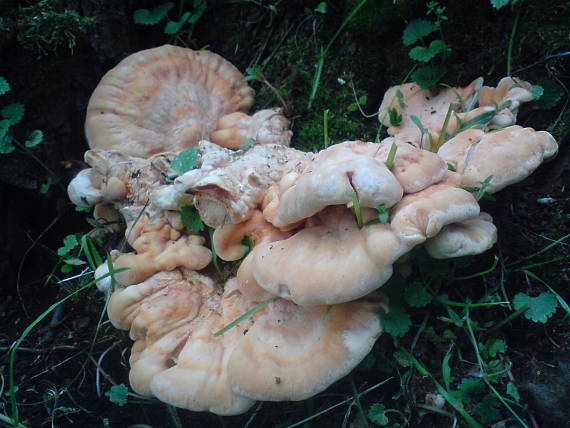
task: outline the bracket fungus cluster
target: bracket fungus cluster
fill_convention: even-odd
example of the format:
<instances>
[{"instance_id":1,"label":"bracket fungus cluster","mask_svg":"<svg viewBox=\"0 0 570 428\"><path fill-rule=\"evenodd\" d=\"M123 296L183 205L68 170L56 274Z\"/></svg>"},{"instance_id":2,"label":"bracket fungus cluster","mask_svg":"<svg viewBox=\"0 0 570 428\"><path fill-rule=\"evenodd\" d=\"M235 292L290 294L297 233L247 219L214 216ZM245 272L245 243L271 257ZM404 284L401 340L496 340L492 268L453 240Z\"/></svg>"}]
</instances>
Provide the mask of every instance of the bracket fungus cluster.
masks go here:
<instances>
[{"instance_id":1,"label":"bracket fungus cluster","mask_svg":"<svg viewBox=\"0 0 570 428\"><path fill-rule=\"evenodd\" d=\"M289 122L277 108L247 114L254 96L238 69L214 53L165 46L132 54L104 76L88 105L86 132L90 148L84 157L89 166L69 184L69 196L76 205L96 207L95 215L124 222L125 246L111 252L111 261L97 268L98 287L112 292L108 308L109 319L117 328L129 330L132 341L130 384L135 391L186 409L229 415L244 413L257 400L301 400L320 392L354 368L371 349L382 330L377 311L390 311L387 299L378 289L391 277L394 264L420 244L436 259L482 253L493 245L498 236L490 215L481 212L478 201L468 186L494 192L525 178L543 161L557 154L557 144L549 133L515 125L518 107L533 98L529 84L513 78L502 79L497 88L483 87L481 77L465 88L449 88L434 92L409 83L387 90L378 115L391 136L379 143L347 141L313 154L290 148ZM237 262L233 277L221 280L210 262L216 257ZM188 226L183 213L189 211L214 231L210 234ZM190 150L194 161L187 171L179 172L174 162ZM109 269L128 268L110 276Z\"/></svg>"}]
</instances>

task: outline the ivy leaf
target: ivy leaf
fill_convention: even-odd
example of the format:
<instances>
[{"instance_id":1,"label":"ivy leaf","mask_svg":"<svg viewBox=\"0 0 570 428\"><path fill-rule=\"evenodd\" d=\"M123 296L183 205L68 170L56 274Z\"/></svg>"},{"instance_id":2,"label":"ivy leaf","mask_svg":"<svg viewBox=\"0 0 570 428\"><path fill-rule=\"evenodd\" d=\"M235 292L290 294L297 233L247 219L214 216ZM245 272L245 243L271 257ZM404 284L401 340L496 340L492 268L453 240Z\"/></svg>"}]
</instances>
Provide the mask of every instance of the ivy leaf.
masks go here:
<instances>
[{"instance_id":1,"label":"ivy leaf","mask_svg":"<svg viewBox=\"0 0 570 428\"><path fill-rule=\"evenodd\" d=\"M506 391L508 395L509 395L514 399L516 403L519 403L520 399L520 395L514 383L510 382L507 385Z\"/></svg>"},{"instance_id":2,"label":"ivy leaf","mask_svg":"<svg viewBox=\"0 0 570 428\"><path fill-rule=\"evenodd\" d=\"M403 34L403 42L405 46L411 45L436 30L435 26L432 23L425 19L415 19L417 20L410 21L406 27Z\"/></svg>"},{"instance_id":3,"label":"ivy leaf","mask_svg":"<svg viewBox=\"0 0 570 428\"><path fill-rule=\"evenodd\" d=\"M0 76L0 95L2 95L6 93L11 89L8 81L4 78Z\"/></svg>"},{"instance_id":4,"label":"ivy leaf","mask_svg":"<svg viewBox=\"0 0 570 428\"><path fill-rule=\"evenodd\" d=\"M166 25L164 29L164 33L172 35L177 34L185 23L187 22L190 17L190 12L185 12L178 21L169 21Z\"/></svg>"},{"instance_id":5,"label":"ivy leaf","mask_svg":"<svg viewBox=\"0 0 570 428\"><path fill-rule=\"evenodd\" d=\"M486 388L484 383L481 379L475 378L463 378L458 388L458 392L460 400L464 403L469 403L473 401L476 397L484 393Z\"/></svg>"},{"instance_id":6,"label":"ivy leaf","mask_svg":"<svg viewBox=\"0 0 570 428\"><path fill-rule=\"evenodd\" d=\"M63 246L61 247L57 250L57 254L61 257L68 255L71 251L79 245L77 238L74 234L71 234L66 236L63 240Z\"/></svg>"},{"instance_id":7,"label":"ivy leaf","mask_svg":"<svg viewBox=\"0 0 570 428\"><path fill-rule=\"evenodd\" d=\"M25 141L25 146L28 148L32 148L40 144L43 140L44 136L42 131L40 130L34 130L30 135L30 136L26 142Z\"/></svg>"},{"instance_id":8,"label":"ivy leaf","mask_svg":"<svg viewBox=\"0 0 570 428\"><path fill-rule=\"evenodd\" d=\"M447 70L445 66L441 65L433 65L429 66L421 67L414 71L411 76L412 80L418 84L422 89L428 89L435 85L443 76Z\"/></svg>"},{"instance_id":9,"label":"ivy leaf","mask_svg":"<svg viewBox=\"0 0 570 428\"><path fill-rule=\"evenodd\" d=\"M2 117L10 123L10 125L14 125L21 121L25 111L25 105L20 103L14 103L6 106L2 109L1 113Z\"/></svg>"},{"instance_id":10,"label":"ivy leaf","mask_svg":"<svg viewBox=\"0 0 570 428\"><path fill-rule=\"evenodd\" d=\"M404 298L406 302L412 307L421 307L425 306L430 303L432 299L431 296L420 283L412 283L405 288L404 294Z\"/></svg>"},{"instance_id":11,"label":"ivy leaf","mask_svg":"<svg viewBox=\"0 0 570 428\"><path fill-rule=\"evenodd\" d=\"M327 10L327 3L323 1L324 2L320 2L314 10L315 12L323 14L326 14Z\"/></svg>"},{"instance_id":12,"label":"ivy leaf","mask_svg":"<svg viewBox=\"0 0 570 428\"><path fill-rule=\"evenodd\" d=\"M433 40L427 48L421 46L417 46L411 49L409 53L409 57L414 60L422 62L428 62L438 54L444 52L450 51L449 47L446 43L441 40Z\"/></svg>"},{"instance_id":13,"label":"ivy leaf","mask_svg":"<svg viewBox=\"0 0 570 428\"><path fill-rule=\"evenodd\" d=\"M5 136L0 136L0 154L8 154L14 151L15 147L12 143L12 138L8 135L3 135ZM0 121L0 131L1 129L1 122L3 121Z\"/></svg>"},{"instance_id":14,"label":"ivy leaf","mask_svg":"<svg viewBox=\"0 0 570 428\"><path fill-rule=\"evenodd\" d=\"M492 7L498 10L507 5L512 1L510 0L490 0Z\"/></svg>"},{"instance_id":15,"label":"ivy leaf","mask_svg":"<svg viewBox=\"0 0 570 428\"><path fill-rule=\"evenodd\" d=\"M195 168L197 163L198 155L198 148L194 147L180 153L174 157L170 165L172 169L182 174Z\"/></svg>"},{"instance_id":16,"label":"ivy leaf","mask_svg":"<svg viewBox=\"0 0 570 428\"><path fill-rule=\"evenodd\" d=\"M128 387L122 384L112 386L110 390L105 393L105 396L109 397L109 400L113 403L119 406L123 406L127 403L128 391Z\"/></svg>"},{"instance_id":17,"label":"ivy leaf","mask_svg":"<svg viewBox=\"0 0 570 428\"><path fill-rule=\"evenodd\" d=\"M371 405L367 415L369 420L374 423L381 426L386 426L389 422L388 418L386 415L386 409L385 405L378 403Z\"/></svg>"},{"instance_id":18,"label":"ivy leaf","mask_svg":"<svg viewBox=\"0 0 570 428\"><path fill-rule=\"evenodd\" d=\"M404 306L395 303L390 306L390 313L385 313L381 308L379 315L381 323L385 331L395 337L400 337L405 335L409 331L411 324L411 320L410 316L404 307Z\"/></svg>"},{"instance_id":19,"label":"ivy leaf","mask_svg":"<svg viewBox=\"0 0 570 428\"><path fill-rule=\"evenodd\" d=\"M184 225L188 231L193 232L198 232L204 230L204 225L197 210L193 206L187 205L183 205L180 210L181 214L181 218Z\"/></svg>"},{"instance_id":20,"label":"ivy leaf","mask_svg":"<svg viewBox=\"0 0 570 428\"><path fill-rule=\"evenodd\" d=\"M552 293L546 292L542 292L539 296L531 297L524 293L519 293L514 297L513 302L515 310L519 309L528 304L529 309L523 313L526 318L538 323L546 323L548 319L556 312L558 305L556 297Z\"/></svg>"},{"instance_id":21,"label":"ivy leaf","mask_svg":"<svg viewBox=\"0 0 570 428\"><path fill-rule=\"evenodd\" d=\"M167 2L154 8L150 10L146 9L139 9L135 11L133 17L135 23L143 25L155 25L167 16L168 12L175 5L171 2Z\"/></svg>"}]
</instances>

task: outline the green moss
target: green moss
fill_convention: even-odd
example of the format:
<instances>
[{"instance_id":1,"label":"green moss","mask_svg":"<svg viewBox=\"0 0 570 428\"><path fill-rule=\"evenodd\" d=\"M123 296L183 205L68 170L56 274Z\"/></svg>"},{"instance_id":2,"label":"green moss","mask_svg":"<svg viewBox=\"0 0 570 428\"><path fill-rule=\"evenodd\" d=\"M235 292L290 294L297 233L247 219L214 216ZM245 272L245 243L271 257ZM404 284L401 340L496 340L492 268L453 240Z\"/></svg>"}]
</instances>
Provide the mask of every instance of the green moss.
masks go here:
<instances>
[{"instance_id":1,"label":"green moss","mask_svg":"<svg viewBox=\"0 0 570 428\"><path fill-rule=\"evenodd\" d=\"M324 135L323 114L325 110L329 110L328 135L330 143L358 139L374 141L379 123L376 118L365 118L357 109L353 111L355 104L355 91L357 98L367 94L361 89L351 89L351 83L356 88L361 87L358 77L358 68L351 57L337 50L327 56L324 63L323 72L316 97L310 109L308 106L315 69L318 59L318 50L310 39L293 38L287 41L278 50L272 60L263 71L265 77L278 91L287 104L286 108L294 120L292 146L304 150L318 150L324 148ZM256 108L280 105L279 100L265 84L257 83ZM361 105L366 112L374 111L378 106L380 100L372 100L371 106Z\"/></svg>"},{"instance_id":2,"label":"green moss","mask_svg":"<svg viewBox=\"0 0 570 428\"><path fill-rule=\"evenodd\" d=\"M87 33L97 23L94 18L81 16L75 10L65 9L61 5L59 0L42 0L32 6L20 8L17 15L18 41L23 47L44 55L55 52L66 45L72 54L77 42L77 38Z\"/></svg>"}]
</instances>

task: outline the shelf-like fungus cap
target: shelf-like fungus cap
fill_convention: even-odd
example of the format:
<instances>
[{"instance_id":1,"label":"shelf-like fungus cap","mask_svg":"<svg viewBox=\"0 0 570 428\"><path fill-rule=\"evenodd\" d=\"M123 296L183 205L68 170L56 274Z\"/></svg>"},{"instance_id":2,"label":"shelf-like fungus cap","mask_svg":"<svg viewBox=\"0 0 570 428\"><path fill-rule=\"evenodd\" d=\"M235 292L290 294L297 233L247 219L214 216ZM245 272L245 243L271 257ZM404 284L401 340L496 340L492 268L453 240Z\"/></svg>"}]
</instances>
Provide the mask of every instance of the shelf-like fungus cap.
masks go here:
<instances>
[{"instance_id":1,"label":"shelf-like fungus cap","mask_svg":"<svg viewBox=\"0 0 570 428\"><path fill-rule=\"evenodd\" d=\"M249 237L255 246L267 242L271 242L287 238L290 234L283 232L275 227L265 220L261 211L256 210L251 218L242 223L234 224L227 224L215 229L212 242L216 253L222 260L229 261L233 261L241 259L247 252L249 247L243 244L244 238Z\"/></svg>"},{"instance_id":2,"label":"shelf-like fungus cap","mask_svg":"<svg viewBox=\"0 0 570 428\"><path fill-rule=\"evenodd\" d=\"M348 142L335 145L319 153L313 163L308 165L298 178L296 182L281 195L276 215L270 219L271 223L280 228L287 226L314 215L328 206L335 205L351 205L354 192L356 194L362 207L375 207L382 204L389 208L399 201L403 194L403 188L382 160L369 155L381 147L371 143L357 142Z\"/></svg>"},{"instance_id":3,"label":"shelf-like fungus cap","mask_svg":"<svg viewBox=\"0 0 570 428\"><path fill-rule=\"evenodd\" d=\"M444 226L477 217L480 211L479 205L472 194L463 189L446 184L436 184L416 193L406 195L393 211L391 215L391 227L399 236L401 240L411 246L423 243L426 239L436 236Z\"/></svg>"},{"instance_id":4,"label":"shelf-like fungus cap","mask_svg":"<svg viewBox=\"0 0 570 428\"><path fill-rule=\"evenodd\" d=\"M125 268L129 269L115 274L116 280L123 285L129 285L139 283L156 273L164 270L168 271L180 267L184 267L188 269L199 270L207 266L211 260L211 252L205 245L205 238L196 234L186 232L181 222L179 213L171 213L169 217L165 214L159 217L152 218L148 213L144 213L133 221L132 227L127 227L126 233L127 239L135 252L119 254L113 262L116 269Z\"/></svg>"},{"instance_id":5,"label":"shelf-like fungus cap","mask_svg":"<svg viewBox=\"0 0 570 428\"><path fill-rule=\"evenodd\" d=\"M478 186L491 176L490 187L485 190L489 193L494 193L529 176L542 162L555 156L558 150L558 145L552 135L545 131L536 131L532 129L516 125L484 134L480 131L472 130L462 132L445 144L438 154L447 161L455 165L458 172L462 174L462 184L468 186Z\"/></svg>"},{"instance_id":6,"label":"shelf-like fungus cap","mask_svg":"<svg viewBox=\"0 0 570 428\"><path fill-rule=\"evenodd\" d=\"M455 112L461 114L463 119L469 119L486 111L488 107L472 110L483 82L483 78L477 78L465 88L449 88L434 90L422 89L415 83L408 83L392 87L386 92L379 110L379 119L381 123L388 127L388 133L393 136L399 141L406 142L411 142L418 147L429 147L430 138L436 141L443 126L450 105L453 106ZM458 126L453 114L446 130L448 134ZM426 130L427 134L423 135L416 122L418 119ZM391 119L397 115L401 119L393 124Z\"/></svg>"},{"instance_id":7,"label":"shelf-like fungus cap","mask_svg":"<svg viewBox=\"0 0 570 428\"><path fill-rule=\"evenodd\" d=\"M382 330L379 322L378 311L381 304L371 296L369 301L364 300L336 305L331 307L321 306L302 308L291 302L279 300L271 304L271 308L258 318L233 352L229 365L229 377L234 392L253 399L275 401L306 399L320 392L337 380L349 373L368 353Z\"/></svg>"},{"instance_id":8,"label":"shelf-like fungus cap","mask_svg":"<svg viewBox=\"0 0 570 428\"><path fill-rule=\"evenodd\" d=\"M521 104L534 100L535 97L532 91L532 86L530 83L517 78L507 77L503 77L500 81L496 88L485 86L482 87L479 93L479 106L500 106L505 103L509 103L509 105L497 113L489 124L503 127L511 126L515 124L517 118L518 110Z\"/></svg>"},{"instance_id":9,"label":"shelf-like fungus cap","mask_svg":"<svg viewBox=\"0 0 570 428\"><path fill-rule=\"evenodd\" d=\"M239 326L219 337L213 337L213 333L252 307L250 301L237 292L230 282L221 296L209 278L184 269L180 271L161 272L139 284L119 288L111 298L108 309L110 319L117 328L130 329L130 337L135 340L130 359L131 368L129 379L132 387L137 393L158 398L172 405L196 411L209 411L222 415L230 415L244 413L254 402L233 392L228 381L227 365L233 350L243 336L244 327Z\"/></svg>"},{"instance_id":10,"label":"shelf-like fungus cap","mask_svg":"<svg viewBox=\"0 0 570 428\"><path fill-rule=\"evenodd\" d=\"M429 239L424 243L427 251L430 256L439 259L458 257L479 254L491 248L495 243L497 239L497 230L490 215L482 212L475 218L459 222L453 223L443 227L439 234Z\"/></svg>"},{"instance_id":11,"label":"shelf-like fungus cap","mask_svg":"<svg viewBox=\"0 0 570 428\"><path fill-rule=\"evenodd\" d=\"M445 161L435 153L418 148L408 143L398 142L394 137L389 137L380 142L380 149L374 157L386 162L393 144L397 145L392 167L389 169L396 178L403 188L404 193L414 193L424 189L442 180L446 175L448 168Z\"/></svg>"},{"instance_id":12,"label":"shelf-like fungus cap","mask_svg":"<svg viewBox=\"0 0 570 428\"><path fill-rule=\"evenodd\" d=\"M247 85L242 74L230 63L214 53L206 51L195 51L185 48L165 45L135 53L126 58L104 76L92 95L88 105L85 129L90 147L108 150L118 150L127 155L147 157L153 154L168 151L180 151L196 145L202 139L206 138L215 130L218 119L224 115L238 111L247 111L253 102L253 90Z\"/></svg>"},{"instance_id":13,"label":"shelf-like fungus cap","mask_svg":"<svg viewBox=\"0 0 570 428\"><path fill-rule=\"evenodd\" d=\"M274 108L261 110L250 116L240 112L231 113L220 118L217 124L216 130L211 134L210 139L213 142L224 147L235 149L239 149L249 142L252 144L273 144L289 146L292 133L289 128L291 123L283 114L281 109Z\"/></svg>"},{"instance_id":14,"label":"shelf-like fungus cap","mask_svg":"<svg viewBox=\"0 0 570 428\"><path fill-rule=\"evenodd\" d=\"M203 140L200 144L200 158L198 167L178 177L173 185L154 191L150 200L160 209L177 209L188 195L192 195L194 204L204 223L211 227L219 227L227 223L236 224L248 219L262 202L269 188L280 180L282 176L290 172L303 169L305 164L312 160L313 154L304 152L280 145L271 144L265 145L256 145L244 151L234 152Z\"/></svg>"},{"instance_id":15,"label":"shelf-like fungus cap","mask_svg":"<svg viewBox=\"0 0 570 428\"><path fill-rule=\"evenodd\" d=\"M354 300L370 293L388 280L392 273L392 264L408 250L388 225L378 223L359 228L357 224L352 210L342 206L328 207L311 220L311 225L300 230L290 238L256 246L246 258L244 264L251 272L257 284L272 294L292 301L303 306L309 306L340 303ZM372 210L364 209L365 220L372 218Z\"/></svg>"}]
</instances>

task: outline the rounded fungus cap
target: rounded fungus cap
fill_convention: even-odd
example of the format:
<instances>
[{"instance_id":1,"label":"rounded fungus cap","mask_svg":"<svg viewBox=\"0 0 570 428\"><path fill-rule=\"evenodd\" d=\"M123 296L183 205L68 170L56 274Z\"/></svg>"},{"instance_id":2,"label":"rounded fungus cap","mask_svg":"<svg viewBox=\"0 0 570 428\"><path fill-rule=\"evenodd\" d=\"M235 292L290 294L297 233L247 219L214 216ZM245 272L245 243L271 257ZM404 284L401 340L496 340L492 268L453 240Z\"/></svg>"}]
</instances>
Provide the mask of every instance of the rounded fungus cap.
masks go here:
<instances>
[{"instance_id":1,"label":"rounded fungus cap","mask_svg":"<svg viewBox=\"0 0 570 428\"><path fill-rule=\"evenodd\" d=\"M241 149L250 139L253 144L273 144L289 146L292 133L289 128L290 122L282 113L281 109L274 108L261 110L250 116L240 112L232 113L221 117L217 124L216 130L211 134L210 139L213 142L224 147L235 149Z\"/></svg>"},{"instance_id":2,"label":"rounded fungus cap","mask_svg":"<svg viewBox=\"0 0 570 428\"><path fill-rule=\"evenodd\" d=\"M303 306L309 306L341 303L357 299L371 292L388 280L392 273L392 265L408 249L387 224L374 224L359 228L355 221L353 211L341 206L328 208L312 219L313 225L302 229L289 238L256 246L244 261L244 265L249 267L257 284L272 294L292 301ZM371 217L370 210L366 210L367 219Z\"/></svg>"},{"instance_id":3,"label":"rounded fungus cap","mask_svg":"<svg viewBox=\"0 0 570 428\"><path fill-rule=\"evenodd\" d=\"M248 111L253 101L253 91L246 83L243 76L233 65L216 54L206 51L199 51L167 45L135 53L124 59L104 76L92 95L88 105L85 129L90 147L108 150L118 150L127 155L143 157L166 151L180 151L196 145L200 140L208 137L215 129L218 119L223 115L238 111Z\"/></svg>"},{"instance_id":4,"label":"rounded fungus cap","mask_svg":"<svg viewBox=\"0 0 570 428\"><path fill-rule=\"evenodd\" d=\"M271 223L280 228L287 226L314 215L328 206L335 205L351 205L353 194L356 193L362 207L375 207L382 204L390 208L400 200L403 194L403 188L382 160L376 159L368 154L380 149L380 146L362 142L348 142L332 146L318 154L313 164L309 164L298 178L295 184L290 187L280 196L279 205L275 216L270 219Z\"/></svg>"},{"instance_id":5,"label":"rounded fungus cap","mask_svg":"<svg viewBox=\"0 0 570 428\"><path fill-rule=\"evenodd\" d=\"M484 112L488 108L484 107L469 114L474 105L483 82L483 78L477 78L465 88L446 88L438 91L425 89L421 89L416 83L408 83L390 88L385 94L379 110L379 119L381 123L388 127L388 133L399 141L413 143L419 147L429 147L430 139L436 141L443 126L450 105L454 107L454 111L468 113L470 117ZM452 132L458 124L453 114L451 120L446 129L447 134ZM402 117L398 124L391 123L390 114L391 109ZM414 115L427 131L427 135L423 135L416 123L411 119Z\"/></svg>"},{"instance_id":6,"label":"rounded fungus cap","mask_svg":"<svg viewBox=\"0 0 570 428\"><path fill-rule=\"evenodd\" d=\"M460 222L452 223L443 227L439 234L429 239L424 244L429 255L435 258L440 259L458 257L479 254L491 248L495 243L497 239L497 230L495 226L492 222L492 217L487 213L481 212L478 217Z\"/></svg>"},{"instance_id":7,"label":"rounded fungus cap","mask_svg":"<svg viewBox=\"0 0 570 428\"><path fill-rule=\"evenodd\" d=\"M470 219L478 216L480 211L479 205L472 194L463 189L445 184L436 184L416 193L406 195L393 211L391 215L391 227L399 236L401 240L411 246L423 243L426 239L436 236L445 225Z\"/></svg>"},{"instance_id":8,"label":"rounded fungus cap","mask_svg":"<svg viewBox=\"0 0 570 428\"><path fill-rule=\"evenodd\" d=\"M232 388L237 394L258 400L280 401L287 400L303 400L320 392L337 380L349 373L370 351L375 341L382 331L377 313L381 303L372 299L335 305L329 308L322 306L307 308L300 307L291 302L279 300L271 304L269 310L263 313L249 329L234 351L229 364L229 377Z\"/></svg>"},{"instance_id":9,"label":"rounded fungus cap","mask_svg":"<svg viewBox=\"0 0 570 428\"><path fill-rule=\"evenodd\" d=\"M223 260L228 261L233 261L241 259L247 252L250 247L242 244L244 237L249 236L252 240L255 246L265 242L272 242L278 240L287 238L290 234L280 231L265 220L261 211L256 210L251 218L239 224L227 224L215 229L213 236L213 246L217 255Z\"/></svg>"},{"instance_id":10,"label":"rounded fungus cap","mask_svg":"<svg viewBox=\"0 0 570 428\"><path fill-rule=\"evenodd\" d=\"M482 87L479 93L479 106L499 106L507 102L511 103L495 115L490 124L502 127L510 126L515 124L517 118L518 110L521 104L527 102L532 101L536 98L531 90L532 86L530 83L517 78L507 77L503 77L500 81L496 88L485 86Z\"/></svg>"}]
</instances>

